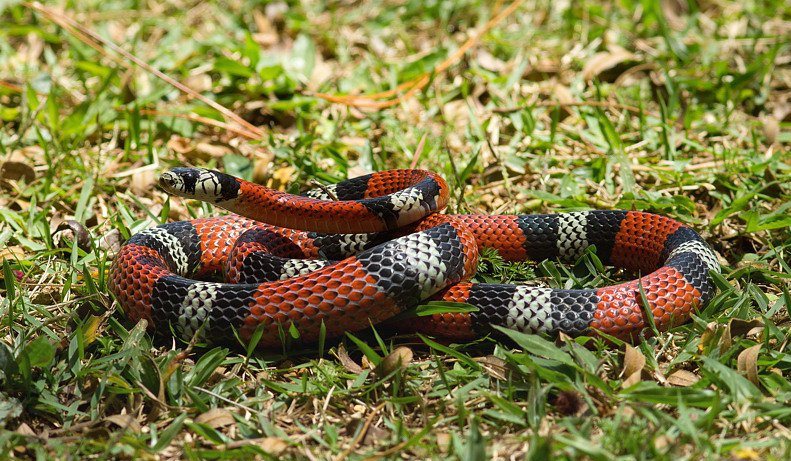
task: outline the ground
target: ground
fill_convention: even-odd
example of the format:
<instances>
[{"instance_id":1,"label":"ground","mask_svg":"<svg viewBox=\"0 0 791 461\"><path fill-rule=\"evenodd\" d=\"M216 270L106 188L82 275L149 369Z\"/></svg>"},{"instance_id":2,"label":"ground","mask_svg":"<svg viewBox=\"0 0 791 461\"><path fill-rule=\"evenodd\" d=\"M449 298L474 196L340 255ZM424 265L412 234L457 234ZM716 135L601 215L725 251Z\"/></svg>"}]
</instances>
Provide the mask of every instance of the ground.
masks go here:
<instances>
[{"instance_id":1,"label":"ground","mask_svg":"<svg viewBox=\"0 0 791 461\"><path fill-rule=\"evenodd\" d=\"M497 459L788 459L791 454L791 358L789 338L791 223L791 8L786 1L518 1L251 2L90 0L49 5L0 3L0 310L0 452L18 458L121 459L374 459L378 458ZM530 213L619 208L645 210L671 216L697 229L719 254L724 267L716 298L685 325L627 345L594 338L487 337L471 343L449 344L416 336L394 338L367 331L310 349L247 354L245 350L153 341L143 325L129 323L106 290L106 272L117 246L132 233L159 223L221 212L209 206L167 197L152 184L166 167L188 164L219 169L292 192L381 169L414 165L440 172L452 185L451 212ZM531 281L554 287L599 286L631 276L599 265L592 254L572 266L546 262L508 265L487 253L478 280Z\"/></svg>"}]
</instances>

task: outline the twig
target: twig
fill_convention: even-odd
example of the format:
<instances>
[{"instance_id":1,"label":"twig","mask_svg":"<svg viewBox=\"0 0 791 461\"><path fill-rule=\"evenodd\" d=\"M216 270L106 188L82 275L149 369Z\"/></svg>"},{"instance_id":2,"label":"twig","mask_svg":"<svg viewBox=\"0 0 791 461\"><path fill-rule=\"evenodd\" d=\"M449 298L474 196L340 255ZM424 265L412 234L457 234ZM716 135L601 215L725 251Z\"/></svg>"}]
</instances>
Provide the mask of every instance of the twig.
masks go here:
<instances>
[{"instance_id":1,"label":"twig","mask_svg":"<svg viewBox=\"0 0 791 461\"><path fill-rule=\"evenodd\" d=\"M339 201L339 200L336 194L325 185L317 182L315 181L310 181L310 185L315 187L321 190L332 200L335 201Z\"/></svg>"},{"instance_id":2,"label":"twig","mask_svg":"<svg viewBox=\"0 0 791 461\"><path fill-rule=\"evenodd\" d=\"M425 142L427 137L427 133L424 133L419 142L412 157L412 160L410 165L410 169L414 169L416 168L424 148Z\"/></svg>"},{"instance_id":3,"label":"twig","mask_svg":"<svg viewBox=\"0 0 791 461\"><path fill-rule=\"evenodd\" d=\"M243 119L238 115L220 104L206 97L151 66L106 38L79 24L68 16L59 13L37 2L22 2L23 5L39 12L93 48L100 51L102 45L110 49L187 95L201 101L221 113L227 118L260 138L265 134L262 130ZM121 60L120 64L127 68L133 67L127 62ZM101 53L107 55L102 49Z\"/></svg>"}]
</instances>

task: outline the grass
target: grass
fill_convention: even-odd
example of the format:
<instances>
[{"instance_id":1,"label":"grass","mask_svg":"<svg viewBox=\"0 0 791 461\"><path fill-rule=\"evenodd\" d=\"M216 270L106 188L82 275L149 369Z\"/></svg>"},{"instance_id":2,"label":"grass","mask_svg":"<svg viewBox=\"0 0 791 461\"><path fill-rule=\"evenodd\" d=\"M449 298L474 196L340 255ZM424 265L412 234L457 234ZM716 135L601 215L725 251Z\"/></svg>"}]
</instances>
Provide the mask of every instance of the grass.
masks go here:
<instances>
[{"instance_id":1,"label":"grass","mask_svg":"<svg viewBox=\"0 0 791 461\"><path fill-rule=\"evenodd\" d=\"M494 15L490 1L320 2L140 2L113 0L70 2L64 14L236 114L244 122L228 120L194 96L187 96L103 46L100 52L32 8L13 2L0 5L0 254L3 261L0 290L0 438L2 458L73 459L373 459L378 458L501 459L788 459L791 454L791 356L789 344L791 221L791 106L791 8L783 1L702 2L630 0L614 3L525 1L444 72L431 72ZM120 240L155 223L217 213L207 205L171 200L152 186L157 173L170 166L188 164L216 168L293 192L378 169L414 164L443 173L453 188L452 212L526 213L618 208L647 210L672 216L698 229L726 263L716 299L687 324L630 346L589 338L551 340L511 332L465 344L448 344L421 337L392 338L371 330L314 348L247 355L243 349L195 348L179 343L153 343L142 325L129 324L107 292L105 272ZM486 254L479 280L536 280L549 286L598 287L625 275L600 267L593 253L572 266L550 263L505 265L493 254ZM373 94L420 77L429 72L426 88L385 108L369 109L330 103L319 94ZM264 135L251 140L244 121Z\"/></svg>"}]
</instances>

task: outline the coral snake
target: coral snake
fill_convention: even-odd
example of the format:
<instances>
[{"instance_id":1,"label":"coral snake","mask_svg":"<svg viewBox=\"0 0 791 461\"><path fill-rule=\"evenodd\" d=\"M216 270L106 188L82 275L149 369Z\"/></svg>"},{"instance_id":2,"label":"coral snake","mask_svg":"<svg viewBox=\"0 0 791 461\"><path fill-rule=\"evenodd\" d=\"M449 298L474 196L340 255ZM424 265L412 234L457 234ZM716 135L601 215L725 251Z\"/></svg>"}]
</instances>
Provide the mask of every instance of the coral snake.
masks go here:
<instances>
[{"instance_id":1,"label":"coral snake","mask_svg":"<svg viewBox=\"0 0 791 461\"><path fill-rule=\"evenodd\" d=\"M159 184L167 192L212 203L234 214L165 224L134 234L116 254L108 285L130 320L146 319L153 330L172 332L184 338L216 342L250 338L257 328L263 328L260 346L279 346L284 330L296 327L302 341L316 341L323 326L328 337L363 329L431 299L467 303L477 308L471 312L434 314L409 323L416 329L457 340L472 338L497 325L522 332L577 335L602 333L627 340L648 326L650 314L659 330L682 323L711 299L716 290L709 272L721 270L716 256L695 231L673 219L645 212L615 210L525 215L447 215L435 213L446 206L450 192L442 177L424 170L389 170L355 178L297 196L271 189L215 171L193 168L176 168L162 174ZM471 283L481 247L495 248L506 261L556 259L574 262L593 244L602 263L646 274L638 280L595 289L559 289L526 285Z\"/></svg>"}]
</instances>

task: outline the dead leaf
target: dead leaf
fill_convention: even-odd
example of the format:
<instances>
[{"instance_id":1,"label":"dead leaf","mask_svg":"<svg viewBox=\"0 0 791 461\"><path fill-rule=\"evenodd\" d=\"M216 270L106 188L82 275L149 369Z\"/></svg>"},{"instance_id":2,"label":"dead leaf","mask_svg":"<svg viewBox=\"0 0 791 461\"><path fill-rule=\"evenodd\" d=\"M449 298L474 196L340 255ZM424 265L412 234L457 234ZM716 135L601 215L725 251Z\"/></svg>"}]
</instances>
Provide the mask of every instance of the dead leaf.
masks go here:
<instances>
[{"instance_id":1,"label":"dead leaf","mask_svg":"<svg viewBox=\"0 0 791 461\"><path fill-rule=\"evenodd\" d=\"M274 437L268 437L261 439L259 439L258 446L262 448L266 452L271 454L278 455L284 452L288 447L288 443L280 438Z\"/></svg>"},{"instance_id":2,"label":"dead leaf","mask_svg":"<svg viewBox=\"0 0 791 461\"><path fill-rule=\"evenodd\" d=\"M196 146L196 153L204 154L210 157L218 158L222 158L226 155L233 153L233 150L228 146L221 144L215 144L207 142L198 142Z\"/></svg>"},{"instance_id":3,"label":"dead leaf","mask_svg":"<svg viewBox=\"0 0 791 461\"><path fill-rule=\"evenodd\" d=\"M228 426L235 424L235 420L231 412L223 408L214 408L203 413L196 418L195 422L208 425L209 426L216 429Z\"/></svg>"},{"instance_id":4,"label":"dead leaf","mask_svg":"<svg viewBox=\"0 0 791 461\"><path fill-rule=\"evenodd\" d=\"M754 385L759 385L758 374L757 361L762 344L759 343L744 350L740 353L737 359L737 367L738 371L745 375Z\"/></svg>"},{"instance_id":5,"label":"dead leaf","mask_svg":"<svg viewBox=\"0 0 791 461\"><path fill-rule=\"evenodd\" d=\"M57 246L69 249L76 239L77 246L85 251L90 251L92 242L91 235L85 226L81 223L75 220L66 220L60 224L52 234L52 240Z\"/></svg>"},{"instance_id":6,"label":"dead leaf","mask_svg":"<svg viewBox=\"0 0 791 461\"><path fill-rule=\"evenodd\" d=\"M4 161L0 166L0 179L14 181L23 180L28 183L32 182L35 178L35 172L31 166L26 163L15 161Z\"/></svg>"},{"instance_id":7,"label":"dead leaf","mask_svg":"<svg viewBox=\"0 0 791 461\"><path fill-rule=\"evenodd\" d=\"M397 347L380 362L375 371L378 376L386 376L398 370L404 370L411 362L413 358L413 352L407 347Z\"/></svg>"},{"instance_id":8,"label":"dead leaf","mask_svg":"<svg viewBox=\"0 0 791 461\"><path fill-rule=\"evenodd\" d=\"M30 293L31 301L35 304L49 306L62 302L61 290L55 287L49 287L43 286Z\"/></svg>"},{"instance_id":9,"label":"dead leaf","mask_svg":"<svg viewBox=\"0 0 791 461\"><path fill-rule=\"evenodd\" d=\"M434 435L436 442L437 446L442 453L447 453L451 447L452 439L451 435L446 432L441 432Z\"/></svg>"},{"instance_id":10,"label":"dead leaf","mask_svg":"<svg viewBox=\"0 0 791 461\"><path fill-rule=\"evenodd\" d=\"M132 176L131 180L130 189L136 196L144 196L151 190L156 181L156 178L153 170L142 170Z\"/></svg>"},{"instance_id":11,"label":"dead leaf","mask_svg":"<svg viewBox=\"0 0 791 461\"><path fill-rule=\"evenodd\" d=\"M132 415L128 414L118 414L114 415L111 415L104 418L104 421L115 425L122 429L129 430L133 432L138 433L141 431L141 427L139 423Z\"/></svg>"},{"instance_id":12,"label":"dead leaf","mask_svg":"<svg viewBox=\"0 0 791 461\"><path fill-rule=\"evenodd\" d=\"M750 320L737 319L735 318L729 321L728 328L730 331L731 338L735 337L750 336L758 334L764 329L764 324L762 320L758 318Z\"/></svg>"},{"instance_id":13,"label":"dead leaf","mask_svg":"<svg viewBox=\"0 0 791 461\"><path fill-rule=\"evenodd\" d=\"M17 433L24 436L34 436L37 434L32 429L32 428L24 422L20 424L16 430Z\"/></svg>"},{"instance_id":14,"label":"dead leaf","mask_svg":"<svg viewBox=\"0 0 791 461\"><path fill-rule=\"evenodd\" d=\"M635 384L641 380L641 374L646 362L645 356L636 348L627 344L625 351L623 371L621 375L624 377L623 388L627 388Z\"/></svg>"},{"instance_id":15,"label":"dead leaf","mask_svg":"<svg viewBox=\"0 0 791 461\"><path fill-rule=\"evenodd\" d=\"M7 259L10 261L25 259L25 253L22 247L18 246L8 246L4 248L0 248L0 262Z\"/></svg>"},{"instance_id":16,"label":"dead leaf","mask_svg":"<svg viewBox=\"0 0 791 461\"><path fill-rule=\"evenodd\" d=\"M590 59L584 67L581 73L582 77L586 80L591 80L597 77L605 71L613 68L627 61L635 60L635 55L625 49L618 47L613 47L609 51L597 53Z\"/></svg>"},{"instance_id":17,"label":"dead leaf","mask_svg":"<svg viewBox=\"0 0 791 461\"><path fill-rule=\"evenodd\" d=\"M476 358L475 361L483 365L484 370L491 376L498 380L505 381L508 376L508 366L506 361L498 357L491 355L487 355L487 356Z\"/></svg>"},{"instance_id":18,"label":"dead leaf","mask_svg":"<svg viewBox=\"0 0 791 461\"><path fill-rule=\"evenodd\" d=\"M281 455L289 446L287 442L277 437L263 437L265 438L247 439L235 441L226 444L226 448L233 449L251 445L256 445L268 454L275 455Z\"/></svg>"},{"instance_id":19,"label":"dead leaf","mask_svg":"<svg viewBox=\"0 0 791 461\"><path fill-rule=\"evenodd\" d=\"M195 148L191 140L187 138L179 136L173 135L168 141L166 145L167 147L176 153L184 155L188 154L196 149Z\"/></svg>"},{"instance_id":20,"label":"dead leaf","mask_svg":"<svg viewBox=\"0 0 791 461\"><path fill-rule=\"evenodd\" d=\"M336 351L336 355L339 360L346 370L352 373L357 374L362 373L363 369L362 367L352 360L343 344L340 344Z\"/></svg>"},{"instance_id":21,"label":"dead leaf","mask_svg":"<svg viewBox=\"0 0 791 461\"><path fill-rule=\"evenodd\" d=\"M667 377L667 382L673 386L684 387L688 387L693 385L699 381L700 377L694 373L686 370L680 369L682 370L677 370Z\"/></svg>"}]
</instances>

